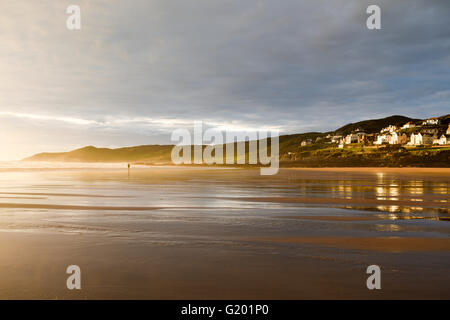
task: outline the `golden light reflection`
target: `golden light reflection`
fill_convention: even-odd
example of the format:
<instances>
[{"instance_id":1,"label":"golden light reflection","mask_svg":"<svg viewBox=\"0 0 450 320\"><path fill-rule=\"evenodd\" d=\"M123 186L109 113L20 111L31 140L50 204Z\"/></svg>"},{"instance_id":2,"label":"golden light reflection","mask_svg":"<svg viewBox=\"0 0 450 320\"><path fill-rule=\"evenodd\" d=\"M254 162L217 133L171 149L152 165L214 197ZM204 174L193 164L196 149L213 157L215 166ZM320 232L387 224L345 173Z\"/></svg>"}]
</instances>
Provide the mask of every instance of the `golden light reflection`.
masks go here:
<instances>
[{"instance_id":1,"label":"golden light reflection","mask_svg":"<svg viewBox=\"0 0 450 320\"><path fill-rule=\"evenodd\" d=\"M382 224L377 224L375 227L377 231L387 231L392 232L401 231L402 229L403 228L399 226L394 224L386 224L388 225Z\"/></svg>"},{"instance_id":2,"label":"golden light reflection","mask_svg":"<svg viewBox=\"0 0 450 320\"><path fill-rule=\"evenodd\" d=\"M392 212L398 212L400 211L400 207L396 205L392 205L388 206L379 205L378 204L377 209L381 211Z\"/></svg>"}]
</instances>

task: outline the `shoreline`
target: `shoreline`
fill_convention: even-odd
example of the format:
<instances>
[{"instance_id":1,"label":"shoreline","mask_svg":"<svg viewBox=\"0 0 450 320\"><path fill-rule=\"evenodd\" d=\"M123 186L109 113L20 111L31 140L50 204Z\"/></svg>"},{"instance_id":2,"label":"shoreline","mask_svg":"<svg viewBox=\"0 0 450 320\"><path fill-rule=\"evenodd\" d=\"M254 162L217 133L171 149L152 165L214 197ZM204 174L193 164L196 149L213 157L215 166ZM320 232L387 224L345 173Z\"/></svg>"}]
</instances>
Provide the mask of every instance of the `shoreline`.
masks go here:
<instances>
[{"instance_id":1,"label":"shoreline","mask_svg":"<svg viewBox=\"0 0 450 320\"><path fill-rule=\"evenodd\" d=\"M409 172L420 173L418 172L427 173L445 173L450 174L450 168L446 167L323 167L319 168L311 167L294 167L290 168L281 168L284 169L300 170L317 171L329 171L352 172L356 172L377 173L383 171L389 173L393 172L398 173L404 172L405 173Z\"/></svg>"},{"instance_id":2,"label":"shoreline","mask_svg":"<svg viewBox=\"0 0 450 320\"><path fill-rule=\"evenodd\" d=\"M404 172L443 173L450 173L450 167L397 166L325 166L321 167L311 166L284 166L280 164L279 170L319 171L350 172L368 172L372 173L382 171L389 173L392 172L399 173L399 171ZM0 163L0 172L20 170L93 170L101 169L106 170L122 170L127 169L127 162L101 162L57 161L30 161L29 163L37 164L41 163L46 165L40 166L16 166L18 167L11 166L1 167L1 160ZM268 166L256 165L209 165L203 164L179 165L175 165L171 163L155 163L155 164L139 162L128 162L132 165L131 169L135 170L152 168L171 169L258 169ZM26 161L21 160L13 162L22 163L26 163ZM51 167L50 164L55 164L55 167ZM5 163L11 163L9 160ZM58 164L64 164L58 167ZM123 167L120 166L122 163Z\"/></svg>"}]
</instances>

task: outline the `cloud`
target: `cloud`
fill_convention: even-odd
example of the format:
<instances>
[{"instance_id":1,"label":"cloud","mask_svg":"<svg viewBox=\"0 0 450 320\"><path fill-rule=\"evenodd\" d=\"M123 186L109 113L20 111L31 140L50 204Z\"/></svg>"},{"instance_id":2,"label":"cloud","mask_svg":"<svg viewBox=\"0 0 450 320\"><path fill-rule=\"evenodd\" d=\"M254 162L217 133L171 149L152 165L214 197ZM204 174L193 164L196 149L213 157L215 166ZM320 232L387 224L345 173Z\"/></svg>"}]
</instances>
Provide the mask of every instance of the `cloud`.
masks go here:
<instances>
[{"instance_id":1,"label":"cloud","mask_svg":"<svg viewBox=\"0 0 450 320\"><path fill-rule=\"evenodd\" d=\"M17 121L27 121L29 134L33 131L54 132L43 137L56 148L63 146L55 137L63 133L66 137L64 144L74 145L98 143L102 145L168 142L173 127L187 126L197 119L218 125L251 128L265 127L279 128L288 133L318 130L331 130L344 124L364 119L399 114L420 118L448 113L450 99L447 93L450 80L450 30L448 26L449 0L378 0L382 13L382 31L367 30L365 9L373 2L366 0L338 0L320 4L316 1L284 0L277 1L199 0L136 0L132 2L113 0L79 0L82 16L82 30L69 32L65 26L67 2L46 0L35 2L17 0L2 8L0 60L0 125L14 114ZM72 127L70 133L61 129L61 122ZM21 135L11 127L9 136ZM89 134L74 133L89 127Z\"/></svg>"},{"instance_id":2,"label":"cloud","mask_svg":"<svg viewBox=\"0 0 450 320\"><path fill-rule=\"evenodd\" d=\"M23 119L30 119L37 120L52 121L63 122L71 124L82 125L95 124L96 122L95 121L76 118L68 117L49 116L32 114L19 113L9 112L0 112L0 117L13 117Z\"/></svg>"}]
</instances>

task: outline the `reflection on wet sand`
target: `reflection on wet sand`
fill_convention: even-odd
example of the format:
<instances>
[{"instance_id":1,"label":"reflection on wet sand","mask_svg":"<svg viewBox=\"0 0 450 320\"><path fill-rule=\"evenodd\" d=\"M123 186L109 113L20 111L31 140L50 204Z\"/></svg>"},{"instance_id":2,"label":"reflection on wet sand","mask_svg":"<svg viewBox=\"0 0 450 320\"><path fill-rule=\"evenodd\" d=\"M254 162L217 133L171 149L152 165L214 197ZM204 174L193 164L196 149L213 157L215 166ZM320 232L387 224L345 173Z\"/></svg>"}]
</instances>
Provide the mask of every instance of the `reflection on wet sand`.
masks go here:
<instances>
[{"instance_id":1,"label":"reflection on wet sand","mask_svg":"<svg viewBox=\"0 0 450 320\"><path fill-rule=\"evenodd\" d=\"M125 196L115 196L105 195L85 194L80 194L60 193L46 193L26 192L0 192L0 194L7 195L25 195L44 196L48 196L69 197L84 197L105 198L109 198L113 197L120 198L127 197Z\"/></svg>"},{"instance_id":2,"label":"reflection on wet sand","mask_svg":"<svg viewBox=\"0 0 450 320\"><path fill-rule=\"evenodd\" d=\"M7 169L0 176L0 298L124 298L245 299L352 298L372 298L362 281L367 265L376 263L382 266L385 290L379 298L450 298L450 251L449 196L450 170L432 169L281 169L278 175L261 177L258 170L248 169L158 168L137 168L133 170L84 168L67 170ZM65 291L64 267L77 262L88 276L81 293Z\"/></svg>"},{"instance_id":3,"label":"reflection on wet sand","mask_svg":"<svg viewBox=\"0 0 450 320\"><path fill-rule=\"evenodd\" d=\"M160 207L139 207L129 206L125 207L117 206L90 206L68 205L41 204L17 203L0 203L0 208L27 209L38 209L61 210L88 210L111 211L144 211L162 209L164 209Z\"/></svg>"},{"instance_id":4,"label":"reflection on wet sand","mask_svg":"<svg viewBox=\"0 0 450 320\"><path fill-rule=\"evenodd\" d=\"M402 238L398 237L368 238L344 237L287 237L285 238L278 238L246 239L249 241L261 241L283 243L296 243L320 245L342 248L365 250L373 250L385 252L398 252L421 251L448 251L450 248L450 238Z\"/></svg>"},{"instance_id":5,"label":"reflection on wet sand","mask_svg":"<svg viewBox=\"0 0 450 320\"><path fill-rule=\"evenodd\" d=\"M366 221L381 220L384 218L373 216L306 216L303 215L299 216L275 216L272 218L285 219L300 219L309 220L328 221Z\"/></svg>"},{"instance_id":6,"label":"reflection on wet sand","mask_svg":"<svg viewBox=\"0 0 450 320\"><path fill-rule=\"evenodd\" d=\"M221 197L222 200L232 200L252 202L262 202L285 203L317 204L354 204L359 205L364 204L369 205L373 205L377 208L385 208L390 212L399 209L399 205L406 206L416 205L412 209L418 208L434 207L444 209L450 208L450 203L446 202L437 202L430 200L426 201L422 201L420 207L417 206L416 203L408 200L390 200L368 199L337 198L313 197ZM385 206L381 206L382 203Z\"/></svg>"}]
</instances>

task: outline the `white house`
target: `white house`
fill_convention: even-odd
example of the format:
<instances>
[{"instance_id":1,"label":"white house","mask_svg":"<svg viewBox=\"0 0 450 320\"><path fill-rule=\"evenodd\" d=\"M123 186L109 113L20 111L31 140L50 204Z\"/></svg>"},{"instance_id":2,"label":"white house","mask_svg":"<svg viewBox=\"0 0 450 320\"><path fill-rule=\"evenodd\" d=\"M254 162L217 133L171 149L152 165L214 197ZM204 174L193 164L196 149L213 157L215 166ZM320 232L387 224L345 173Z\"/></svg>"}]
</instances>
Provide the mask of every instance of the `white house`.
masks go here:
<instances>
[{"instance_id":1,"label":"white house","mask_svg":"<svg viewBox=\"0 0 450 320\"><path fill-rule=\"evenodd\" d=\"M440 120L437 118L429 118L431 119L427 119L423 121L423 125L436 125L440 124Z\"/></svg>"},{"instance_id":2,"label":"white house","mask_svg":"<svg viewBox=\"0 0 450 320\"><path fill-rule=\"evenodd\" d=\"M401 129L406 129L415 127L415 123L414 125L412 122L408 122L402 126Z\"/></svg>"},{"instance_id":3,"label":"white house","mask_svg":"<svg viewBox=\"0 0 450 320\"><path fill-rule=\"evenodd\" d=\"M441 145L445 145L450 144L450 137L445 136L447 135L442 134L440 138L438 138L434 139L433 144Z\"/></svg>"},{"instance_id":4,"label":"white house","mask_svg":"<svg viewBox=\"0 0 450 320\"><path fill-rule=\"evenodd\" d=\"M392 132L390 135L389 144L398 144L399 136L396 132Z\"/></svg>"},{"instance_id":5,"label":"white house","mask_svg":"<svg viewBox=\"0 0 450 320\"><path fill-rule=\"evenodd\" d=\"M377 137L377 141L374 142L375 145L380 145L386 142L389 142L391 139L391 135L389 134L381 134L383 135L378 135Z\"/></svg>"},{"instance_id":6,"label":"white house","mask_svg":"<svg viewBox=\"0 0 450 320\"><path fill-rule=\"evenodd\" d=\"M388 127L384 128L380 131L380 133L387 132L394 132L398 130L398 128L394 125L389 125Z\"/></svg>"},{"instance_id":7,"label":"white house","mask_svg":"<svg viewBox=\"0 0 450 320\"><path fill-rule=\"evenodd\" d=\"M331 138L331 142L334 143L339 143L340 141L343 137L342 135L336 135L332 137Z\"/></svg>"},{"instance_id":8,"label":"white house","mask_svg":"<svg viewBox=\"0 0 450 320\"><path fill-rule=\"evenodd\" d=\"M389 138L389 134L386 140L390 143L388 144L405 144L408 142L408 138L406 134L404 133L401 135L400 135L396 132L392 132Z\"/></svg>"},{"instance_id":9,"label":"white house","mask_svg":"<svg viewBox=\"0 0 450 320\"><path fill-rule=\"evenodd\" d=\"M350 133L352 134L350 134L345 137L345 144L357 143L358 141L358 135L356 134Z\"/></svg>"},{"instance_id":10,"label":"white house","mask_svg":"<svg viewBox=\"0 0 450 320\"><path fill-rule=\"evenodd\" d=\"M416 134L412 133L414 134L411 134L409 145L422 145L423 143L423 137L421 133Z\"/></svg>"},{"instance_id":11,"label":"white house","mask_svg":"<svg viewBox=\"0 0 450 320\"><path fill-rule=\"evenodd\" d=\"M412 134L410 140L409 145L429 145L433 144L435 139L437 139L437 137L435 134L434 136L426 134L419 133L417 134Z\"/></svg>"},{"instance_id":12,"label":"white house","mask_svg":"<svg viewBox=\"0 0 450 320\"><path fill-rule=\"evenodd\" d=\"M310 139L306 139L308 140L305 140L301 142L301 146L304 146L312 144L312 140Z\"/></svg>"}]
</instances>

